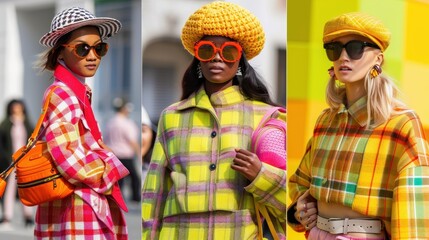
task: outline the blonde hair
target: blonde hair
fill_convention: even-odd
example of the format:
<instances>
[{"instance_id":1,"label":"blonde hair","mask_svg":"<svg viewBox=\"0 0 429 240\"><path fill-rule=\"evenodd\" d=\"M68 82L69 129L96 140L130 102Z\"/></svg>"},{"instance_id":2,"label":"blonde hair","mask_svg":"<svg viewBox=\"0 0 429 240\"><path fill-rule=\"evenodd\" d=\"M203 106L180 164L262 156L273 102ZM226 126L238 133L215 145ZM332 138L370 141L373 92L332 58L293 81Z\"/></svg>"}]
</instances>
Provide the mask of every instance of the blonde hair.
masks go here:
<instances>
[{"instance_id":1,"label":"blonde hair","mask_svg":"<svg viewBox=\"0 0 429 240\"><path fill-rule=\"evenodd\" d=\"M366 127L369 128L373 128L387 121L392 116L408 111L405 104L397 98L399 90L392 80L392 79L385 75L381 74L373 78L370 73L371 69L367 73L364 80L364 84L367 97L367 115L368 115ZM335 76L330 78L327 86L326 95L326 100L332 111L337 111L346 98L346 92L344 84L337 82Z\"/></svg>"}]
</instances>

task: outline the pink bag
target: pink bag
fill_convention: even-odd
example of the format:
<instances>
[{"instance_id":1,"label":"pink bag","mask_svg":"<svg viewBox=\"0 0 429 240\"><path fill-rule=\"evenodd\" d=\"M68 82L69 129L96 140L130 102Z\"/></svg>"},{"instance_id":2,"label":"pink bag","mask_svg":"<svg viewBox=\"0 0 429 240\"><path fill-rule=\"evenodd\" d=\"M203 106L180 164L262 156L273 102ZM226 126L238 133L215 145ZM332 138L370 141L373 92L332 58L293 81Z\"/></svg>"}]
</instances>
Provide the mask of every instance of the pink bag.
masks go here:
<instances>
[{"instance_id":1,"label":"pink bag","mask_svg":"<svg viewBox=\"0 0 429 240\"><path fill-rule=\"evenodd\" d=\"M273 107L265 114L258 126L254 131L252 135L252 147L253 151L258 157L261 161L276 167L282 169L286 170L286 123L280 119L272 118L271 117L277 110L285 114L287 109L279 107Z\"/></svg>"}]
</instances>

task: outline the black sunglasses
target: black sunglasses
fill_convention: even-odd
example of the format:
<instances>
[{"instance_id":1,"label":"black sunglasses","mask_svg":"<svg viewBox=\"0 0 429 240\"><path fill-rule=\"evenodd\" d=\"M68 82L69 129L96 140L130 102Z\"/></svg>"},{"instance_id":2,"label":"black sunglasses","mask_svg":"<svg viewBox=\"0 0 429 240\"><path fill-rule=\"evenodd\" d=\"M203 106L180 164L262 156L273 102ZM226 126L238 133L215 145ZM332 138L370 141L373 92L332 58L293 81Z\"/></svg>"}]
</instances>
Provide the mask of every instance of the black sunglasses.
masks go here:
<instances>
[{"instance_id":1,"label":"black sunglasses","mask_svg":"<svg viewBox=\"0 0 429 240\"><path fill-rule=\"evenodd\" d=\"M85 43L81 43L73 45L74 44L65 44L62 46L66 47L73 48L73 53L79 58L83 58L87 56L91 50L92 49L94 49L95 55L99 58L105 56L108 50L108 44L104 42L100 42L93 46L91 46Z\"/></svg>"},{"instance_id":2,"label":"black sunglasses","mask_svg":"<svg viewBox=\"0 0 429 240\"><path fill-rule=\"evenodd\" d=\"M342 49L345 48L348 55L351 59L356 60L360 59L362 57L364 50L365 47L370 47L380 49L378 46L372 43L355 40L352 40L343 45L342 43L338 42L332 42L326 43L323 45L329 60L334 61L338 60L342 52Z\"/></svg>"}]
</instances>

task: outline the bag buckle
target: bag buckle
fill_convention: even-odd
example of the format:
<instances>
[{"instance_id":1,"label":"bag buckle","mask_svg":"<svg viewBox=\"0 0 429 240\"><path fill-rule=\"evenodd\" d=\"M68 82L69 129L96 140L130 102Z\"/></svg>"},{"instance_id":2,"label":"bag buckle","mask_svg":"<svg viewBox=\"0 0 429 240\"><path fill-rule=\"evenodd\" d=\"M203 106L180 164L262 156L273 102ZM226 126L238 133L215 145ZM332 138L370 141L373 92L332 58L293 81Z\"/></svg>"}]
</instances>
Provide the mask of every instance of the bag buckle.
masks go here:
<instances>
[{"instance_id":1,"label":"bag buckle","mask_svg":"<svg viewBox=\"0 0 429 240\"><path fill-rule=\"evenodd\" d=\"M30 149L34 144L34 139L30 138L29 138L27 142L26 149L25 147L25 152L27 152L29 148Z\"/></svg>"}]
</instances>

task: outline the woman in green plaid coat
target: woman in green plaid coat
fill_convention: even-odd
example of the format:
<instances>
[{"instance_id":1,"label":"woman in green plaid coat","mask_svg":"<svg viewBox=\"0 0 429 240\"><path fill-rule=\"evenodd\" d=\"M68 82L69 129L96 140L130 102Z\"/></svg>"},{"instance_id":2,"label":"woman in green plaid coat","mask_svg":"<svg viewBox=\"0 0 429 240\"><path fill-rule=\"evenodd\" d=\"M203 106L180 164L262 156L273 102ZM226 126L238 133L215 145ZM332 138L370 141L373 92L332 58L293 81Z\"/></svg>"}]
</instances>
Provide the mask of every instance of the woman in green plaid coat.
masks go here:
<instances>
[{"instance_id":1,"label":"woman in green plaid coat","mask_svg":"<svg viewBox=\"0 0 429 240\"><path fill-rule=\"evenodd\" d=\"M252 133L266 112L275 105L270 99L267 89L247 61L257 55L262 50L265 39L264 33L259 22L250 12L234 4L225 2L214 2L203 7L190 16L182 31L182 44L195 57L183 77L183 93L181 101L168 107L162 112L158 126L157 136L148 173L144 184L142 200L143 239L255 239L258 233L254 205L254 199L267 207L271 214L282 222L286 221L286 171L261 162L255 154L250 151ZM286 121L285 113L275 112L272 117ZM281 227L277 229L280 238L285 239L285 234Z\"/></svg>"}]
</instances>

